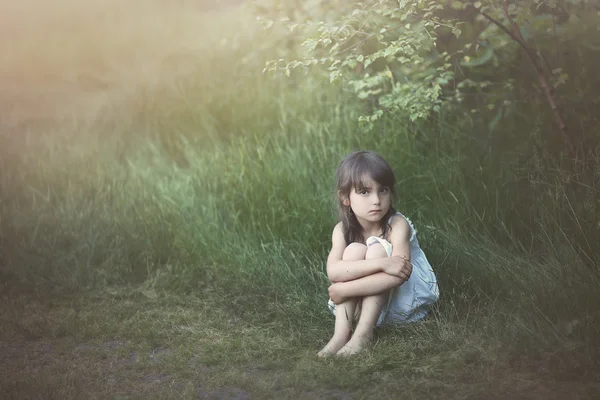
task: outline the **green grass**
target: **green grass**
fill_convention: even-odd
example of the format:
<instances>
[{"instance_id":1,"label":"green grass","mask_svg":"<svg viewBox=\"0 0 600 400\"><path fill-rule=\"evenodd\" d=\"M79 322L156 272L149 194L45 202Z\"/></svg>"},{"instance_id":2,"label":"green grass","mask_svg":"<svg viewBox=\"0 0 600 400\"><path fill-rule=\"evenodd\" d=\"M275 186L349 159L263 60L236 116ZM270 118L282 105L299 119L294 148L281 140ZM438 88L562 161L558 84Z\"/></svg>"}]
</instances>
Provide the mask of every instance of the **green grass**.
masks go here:
<instances>
[{"instance_id":1,"label":"green grass","mask_svg":"<svg viewBox=\"0 0 600 400\"><path fill-rule=\"evenodd\" d=\"M14 107L0 109L4 129L0 132L0 339L1 391L15 398L208 398L250 395L254 398L396 398L400 392L404 398L591 398L598 395L600 315L598 311L597 194L598 186L593 163L584 168L543 154L518 153L523 143L508 143L485 160L470 156L477 150L460 119L447 115L419 125L391 115L372 132L361 132L356 121L362 109L339 86L331 86L317 73L291 81L261 75L264 59L280 56L282 37L254 30L245 9L203 14L186 2L166 14L159 4L146 5L136 30L126 21L142 5L93 4L120 17L66 42L61 50L49 46L61 35L62 8L44 11L52 17L25 24L12 48L3 42L2 80L15 83L20 101L12 103L10 90L0 100ZM357 148L379 150L391 164L400 182L395 206L416 223L419 239L438 276L442 296L430 318L420 324L379 330L373 349L352 360L319 360L314 356L332 332L333 321L326 308L325 260L335 219L333 173L341 157ZM77 27L87 27L94 16L78 9ZM19 72L36 85L16 84ZM86 78L65 86L71 76ZM44 51L25 51L27 43ZM88 83L104 79L93 91ZM114 68L118 59L128 68Z\"/></svg>"},{"instance_id":2,"label":"green grass","mask_svg":"<svg viewBox=\"0 0 600 400\"><path fill-rule=\"evenodd\" d=\"M231 301L211 296L185 296L124 288L118 291L65 299L47 305L28 298L25 304L12 303L12 310L26 311L19 320L3 317L3 349L1 389L10 398L35 398L43 393L45 398L85 397L162 398L234 397L241 392L256 398L346 398L397 397L399 392L408 398L480 398L484 396L495 398L590 398L599 388L590 384L589 371L571 363L570 357L582 348L573 342L569 349L554 349L532 364L528 357L512 354L508 346L492 334L484 334L483 326L497 322L485 315L473 325L434 318L403 328L389 328L379 331L376 346L358 358L321 360L315 356L316 345L322 345L330 327L322 324L301 327L282 318L257 324L255 316L238 312ZM566 375L555 370L557 363L580 370L578 374ZM18 330L6 329L11 323L19 324Z\"/></svg>"}]
</instances>

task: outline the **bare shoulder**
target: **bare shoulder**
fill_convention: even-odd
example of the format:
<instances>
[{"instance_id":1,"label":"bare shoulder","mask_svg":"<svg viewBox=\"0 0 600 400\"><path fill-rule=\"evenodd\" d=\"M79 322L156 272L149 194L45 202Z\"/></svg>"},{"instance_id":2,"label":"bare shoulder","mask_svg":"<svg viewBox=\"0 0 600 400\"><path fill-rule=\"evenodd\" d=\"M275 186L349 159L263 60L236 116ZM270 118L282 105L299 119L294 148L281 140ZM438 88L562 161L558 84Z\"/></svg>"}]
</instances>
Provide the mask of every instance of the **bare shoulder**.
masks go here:
<instances>
[{"instance_id":1,"label":"bare shoulder","mask_svg":"<svg viewBox=\"0 0 600 400\"><path fill-rule=\"evenodd\" d=\"M340 220L335 226L333 231L335 235L336 232L343 233L343 224Z\"/></svg>"},{"instance_id":2,"label":"bare shoulder","mask_svg":"<svg viewBox=\"0 0 600 400\"><path fill-rule=\"evenodd\" d=\"M343 230L343 226L342 222L338 222L340 223L336 224L333 230L332 237L332 241L334 245L337 244L341 244L345 245L345 240Z\"/></svg>"},{"instance_id":3,"label":"bare shoulder","mask_svg":"<svg viewBox=\"0 0 600 400\"><path fill-rule=\"evenodd\" d=\"M328 258L328 263L342 259L344 251L346 247L346 241L344 236L342 223L340 222L334 227L332 235L332 240L331 249Z\"/></svg>"},{"instance_id":4,"label":"bare shoulder","mask_svg":"<svg viewBox=\"0 0 600 400\"><path fill-rule=\"evenodd\" d=\"M397 214L392 217L391 222L390 220L391 231L389 235L390 241L405 240L409 240L411 236L411 229L410 225L406 219L401 215Z\"/></svg>"}]
</instances>

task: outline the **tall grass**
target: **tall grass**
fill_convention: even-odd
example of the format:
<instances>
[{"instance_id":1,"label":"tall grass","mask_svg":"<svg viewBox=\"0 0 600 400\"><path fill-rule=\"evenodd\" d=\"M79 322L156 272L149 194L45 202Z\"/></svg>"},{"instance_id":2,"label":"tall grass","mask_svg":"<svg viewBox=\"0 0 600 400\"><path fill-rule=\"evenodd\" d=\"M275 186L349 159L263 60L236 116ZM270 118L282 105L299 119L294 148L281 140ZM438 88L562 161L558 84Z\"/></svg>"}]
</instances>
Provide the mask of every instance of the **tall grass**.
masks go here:
<instances>
[{"instance_id":1,"label":"tall grass","mask_svg":"<svg viewBox=\"0 0 600 400\"><path fill-rule=\"evenodd\" d=\"M35 285L49 285L66 291L108 288L117 285L136 285L183 293L215 293L226 301L223 306L250 313L259 321L290 318L317 323L329 321L324 305L327 281L323 268L335 219L333 173L339 161L349 150L369 148L380 152L394 167L399 183L396 207L414 220L423 246L438 276L442 296L434 316L440 327L456 337L469 332L507 343L528 342L548 348L558 343L584 343L600 331L596 289L600 283L598 257L576 240L598 238L578 214L562 183L567 172L544 174L552 165L549 158L507 169L508 164L522 160L518 154L501 152L486 160L470 158L471 145L462 125L450 116L420 126L392 116L370 133L360 132L356 123L361 107L344 96L343 87L331 86L316 74L300 81L275 80L260 74L265 59L277 56L282 39L253 29L246 9L208 14L193 10L190 2L167 9L157 4L93 3L95 7L46 8L32 1L18 7L36 6L37 14L12 11L28 21L13 44L3 42L2 78L15 84L0 97L13 108L3 109L0 160L0 256L4 273ZM570 212L580 230L575 236L563 230ZM525 230L522 216L535 208L534 225ZM592 199L599 187L584 181L577 184L587 187Z\"/></svg>"}]
</instances>

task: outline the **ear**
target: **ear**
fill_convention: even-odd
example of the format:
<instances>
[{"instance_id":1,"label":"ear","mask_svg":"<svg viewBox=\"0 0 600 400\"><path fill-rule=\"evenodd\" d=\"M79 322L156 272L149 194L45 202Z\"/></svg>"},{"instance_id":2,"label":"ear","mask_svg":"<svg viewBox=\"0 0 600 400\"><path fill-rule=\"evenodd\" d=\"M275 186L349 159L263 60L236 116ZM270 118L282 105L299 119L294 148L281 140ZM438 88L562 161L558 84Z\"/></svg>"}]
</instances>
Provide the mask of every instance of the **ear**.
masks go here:
<instances>
[{"instance_id":1,"label":"ear","mask_svg":"<svg viewBox=\"0 0 600 400\"><path fill-rule=\"evenodd\" d=\"M342 202L343 205L347 207L351 206L350 205L350 201L348 197L344 195L343 195L341 191L338 191L338 197Z\"/></svg>"}]
</instances>

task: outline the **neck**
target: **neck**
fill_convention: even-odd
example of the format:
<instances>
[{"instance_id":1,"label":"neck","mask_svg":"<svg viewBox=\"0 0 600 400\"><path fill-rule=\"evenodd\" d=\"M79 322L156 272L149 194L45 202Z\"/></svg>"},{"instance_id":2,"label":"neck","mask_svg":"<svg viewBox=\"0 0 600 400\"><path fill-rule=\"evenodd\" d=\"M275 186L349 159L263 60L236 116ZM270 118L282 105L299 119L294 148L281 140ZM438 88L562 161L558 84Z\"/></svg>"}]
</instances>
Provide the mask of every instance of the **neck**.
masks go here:
<instances>
[{"instance_id":1,"label":"neck","mask_svg":"<svg viewBox=\"0 0 600 400\"><path fill-rule=\"evenodd\" d=\"M381 223L380 221L374 222L364 221L360 221L359 219L359 224L361 225L363 232L364 239L365 239L371 236L379 236L382 234Z\"/></svg>"}]
</instances>

